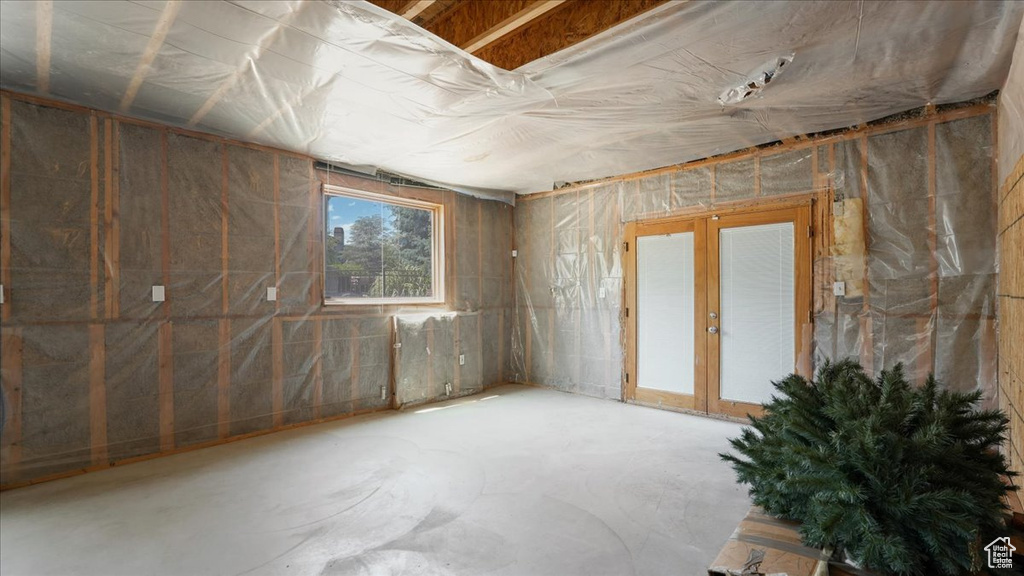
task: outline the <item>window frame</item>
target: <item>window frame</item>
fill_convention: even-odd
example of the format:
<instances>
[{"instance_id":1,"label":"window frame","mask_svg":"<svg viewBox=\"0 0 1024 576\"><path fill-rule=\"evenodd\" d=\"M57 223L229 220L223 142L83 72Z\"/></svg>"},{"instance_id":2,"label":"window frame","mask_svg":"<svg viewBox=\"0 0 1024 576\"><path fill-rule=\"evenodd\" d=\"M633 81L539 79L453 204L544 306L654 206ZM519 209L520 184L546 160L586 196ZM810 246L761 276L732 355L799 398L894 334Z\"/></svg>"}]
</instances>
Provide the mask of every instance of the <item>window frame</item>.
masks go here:
<instances>
[{"instance_id":1,"label":"window frame","mask_svg":"<svg viewBox=\"0 0 1024 576\"><path fill-rule=\"evenodd\" d=\"M439 203L366 191L347 187L325 184L322 186L321 257L321 271L325 280L320 286L322 302L326 306L432 305L446 305L445 276L445 206ZM376 297L360 298L328 297L326 293L327 255L326 251L328 230L328 203L332 197L350 198L371 201L396 206L424 210L431 213L431 248L432 252L431 267L432 297Z\"/></svg>"}]
</instances>

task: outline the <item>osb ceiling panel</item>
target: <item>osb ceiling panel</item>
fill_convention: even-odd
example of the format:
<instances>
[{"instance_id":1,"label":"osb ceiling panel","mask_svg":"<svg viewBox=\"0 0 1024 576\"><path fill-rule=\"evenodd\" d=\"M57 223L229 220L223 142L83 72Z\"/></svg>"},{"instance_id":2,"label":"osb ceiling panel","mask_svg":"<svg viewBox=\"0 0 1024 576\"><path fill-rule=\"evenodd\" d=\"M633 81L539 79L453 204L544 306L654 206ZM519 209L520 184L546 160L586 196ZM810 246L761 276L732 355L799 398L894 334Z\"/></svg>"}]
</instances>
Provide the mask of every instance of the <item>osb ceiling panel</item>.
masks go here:
<instances>
[{"instance_id":1,"label":"osb ceiling panel","mask_svg":"<svg viewBox=\"0 0 1024 576\"><path fill-rule=\"evenodd\" d=\"M500 68L510 70L574 45L658 6L664 4L666 0L369 0L374 4L409 20L450 43Z\"/></svg>"},{"instance_id":2,"label":"osb ceiling panel","mask_svg":"<svg viewBox=\"0 0 1024 576\"><path fill-rule=\"evenodd\" d=\"M868 1L668 2L652 7L642 0L606 4L609 12L587 16L601 22L615 21L620 5L647 10L601 33L512 70L491 65L506 44L519 53L535 47L527 39L536 26L547 37L575 37L594 25L569 18L561 29L541 16L471 54L414 23L440 22L459 3L419 1L412 21L368 2L335 0L164 2L105 1L2 2L0 24L0 86L300 152L328 161L375 167L482 195L508 199L508 191L526 193L550 189L554 182L590 179L673 164L796 135L857 124L928 103L939 104L978 97L1000 87L1006 76L1024 2L874 2ZM478 28L462 30L450 37L465 43L482 34ZM549 17L581 5L564 2L549 10Z\"/></svg>"}]
</instances>

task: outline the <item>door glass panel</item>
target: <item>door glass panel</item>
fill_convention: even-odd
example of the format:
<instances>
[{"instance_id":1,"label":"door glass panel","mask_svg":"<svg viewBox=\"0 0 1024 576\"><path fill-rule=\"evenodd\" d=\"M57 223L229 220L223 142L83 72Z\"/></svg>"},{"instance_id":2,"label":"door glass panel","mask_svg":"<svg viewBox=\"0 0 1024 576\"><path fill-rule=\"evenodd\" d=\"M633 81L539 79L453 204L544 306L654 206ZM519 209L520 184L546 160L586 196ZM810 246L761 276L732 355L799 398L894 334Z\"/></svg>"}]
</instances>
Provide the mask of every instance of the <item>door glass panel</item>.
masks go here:
<instances>
[{"instance_id":1,"label":"door glass panel","mask_svg":"<svg viewBox=\"0 0 1024 576\"><path fill-rule=\"evenodd\" d=\"M692 395L694 391L694 237L692 231L659 236L637 237L637 385L641 387Z\"/></svg>"},{"instance_id":2,"label":"door glass panel","mask_svg":"<svg viewBox=\"0 0 1024 576\"><path fill-rule=\"evenodd\" d=\"M794 226L792 222L722 229L720 233L720 394L723 399L760 404L769 401L773 388L770 382L792 373L795 365L795 316Z\"/></svg>"}]
</instances>

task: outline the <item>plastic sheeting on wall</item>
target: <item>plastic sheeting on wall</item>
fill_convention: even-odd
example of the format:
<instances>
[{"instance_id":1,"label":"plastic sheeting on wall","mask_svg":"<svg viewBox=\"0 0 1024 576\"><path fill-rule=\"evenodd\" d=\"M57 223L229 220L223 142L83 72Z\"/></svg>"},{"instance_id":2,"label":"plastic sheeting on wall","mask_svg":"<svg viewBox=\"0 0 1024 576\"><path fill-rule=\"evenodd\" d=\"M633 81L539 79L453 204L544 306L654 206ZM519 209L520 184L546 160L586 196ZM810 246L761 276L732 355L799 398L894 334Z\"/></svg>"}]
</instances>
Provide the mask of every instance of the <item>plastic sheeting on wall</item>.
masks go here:
<instances>
[{"instance_id":1,"label":"plastic sheeting on wall","mask_svg":"<svg viewBox=\"0 0 1024 576\"><path fill-rule=\"evenodd\" d=\"M529 192L551 189L553 182L592 179L674 164L797 135L850 126L923 105L963 101L1000 89L1008 68L1024 5L1013 0L981 2L781 1L773 2L670 2L582 43L511 71L497 69L403 19L366 2L300 0L211 2L54 1L48 73L37 78L37 3L5 0L0 24L1 86L40 93L87 105L280 147L336 162L372 166L512 201L502 190ZM723 106L719 95L760 75L768 62L793 56L784 73L756 97ZM172 23L150 62L139 67L157 25L166 13ZM134 77L141 81L133 98L126 98Z\"/></svg>"},{"instance_id":2,"label":"plastic sheeting on wall","mask_svg":"<svg viewBox=\"0 0 1024 576\"><path fill-rule=\"evenodd\" d=\"M982 390L989 406L994 402L996 386L995 313L996 244L993 116L986 107L978 113L916 121L905 127L885 125L776 150L767 148L745 155L648 176L569 189L537 197L523 197L515 209L517 247L514 375L520 380L599 397L619 398L624 352L620 337L623 273L620 250L626 222L771 201L775 197L830 194L844 206L842 214L826 205L818 236L837 239L815 248L814 274L814 364L829 358L857 357L874 374L901 361L912 379L920 382L932 371L946 386L960 390ZM845 297L832 296L832 279L844 280L850 288Z\"/></svg>"},{"instance_id":3,"label":"plastic sheeting on wall","mask_svg":"<svg viewBox=\"0 0 1024 576\"><path fill-rule=\"evenodd\" d=\"M395 196L428 196L450 212L450 307L416 309L443 318L456 313L456 340L441 350L453 371L460 352L466 360L456 373L457 391L479 390L502 380L507 309L511 296L511 206L443 191L396 187L383 182L314 171L312 159L114 119L102 114L37 105L4 95L5 153L10 151L10 204L3 207L4 242L10 241L10 260L1 263L6 300L0 307L0 374L3 426L0 438L0 483L8 485L314 421L391 407L393 315L409 312L397 307L325 307L321 305L322 235L321 180ZM399 382L399 397L433 398ZM151 287L165 286L166 302L152 302ZM278 287L278 300L267 301L267 287Z\"/></svg>"},{"instance_id":4,"label":"plastic sheeting on wall","mask_svg":"<svg viewBox=\"0 0 1024 576\"><path fill-rule=\"evenodd\" d=\"M505 351L504 311L489 310L474 312L455 312L448 314L419 314L395 316L395 356L396 404L401 407L447 398L451 398L481 392L485 384L500 382Z\"/></svg>"}]
</instances>

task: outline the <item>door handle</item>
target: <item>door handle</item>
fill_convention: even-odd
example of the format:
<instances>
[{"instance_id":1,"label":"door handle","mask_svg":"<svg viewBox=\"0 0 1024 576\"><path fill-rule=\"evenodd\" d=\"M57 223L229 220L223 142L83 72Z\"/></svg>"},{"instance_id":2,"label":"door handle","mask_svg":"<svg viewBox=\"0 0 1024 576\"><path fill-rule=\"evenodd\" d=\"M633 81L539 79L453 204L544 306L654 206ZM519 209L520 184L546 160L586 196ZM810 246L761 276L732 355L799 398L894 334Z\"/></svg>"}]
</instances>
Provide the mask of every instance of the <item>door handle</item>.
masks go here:
<instances>
[{"instance_id":1,"label":"door handle","mask_svg":"<svg viewBox=\"0 0 1024 576\"><path fill-rule=\"evenodd\" d=\"M708 328L708 332L712 334L717 334L719 330L717 326L712 326Z\"/></svg>"}]
</instances>

